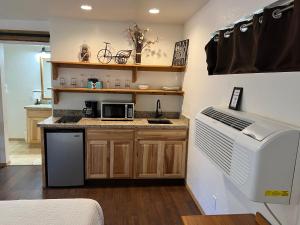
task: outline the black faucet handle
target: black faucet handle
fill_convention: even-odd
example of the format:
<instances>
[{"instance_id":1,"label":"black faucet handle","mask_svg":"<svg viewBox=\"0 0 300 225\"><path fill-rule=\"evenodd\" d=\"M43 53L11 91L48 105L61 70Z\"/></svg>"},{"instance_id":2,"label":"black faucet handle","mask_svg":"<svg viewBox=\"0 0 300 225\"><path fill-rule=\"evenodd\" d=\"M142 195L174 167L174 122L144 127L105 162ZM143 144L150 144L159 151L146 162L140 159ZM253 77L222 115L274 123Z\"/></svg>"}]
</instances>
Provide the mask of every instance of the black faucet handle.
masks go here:
<instances>
[{"instance_id":1,"label":"black faucet handle","mask_svg":"<svg viewBox=\"0 0 300 225\"><path fill-rule=\"evenodd\" d=\"M156 105L156 116L154 117L158 118L162 116L163 114L161 107L161 104L160 99L158 99Z\"/></svg>"}]
</instances>

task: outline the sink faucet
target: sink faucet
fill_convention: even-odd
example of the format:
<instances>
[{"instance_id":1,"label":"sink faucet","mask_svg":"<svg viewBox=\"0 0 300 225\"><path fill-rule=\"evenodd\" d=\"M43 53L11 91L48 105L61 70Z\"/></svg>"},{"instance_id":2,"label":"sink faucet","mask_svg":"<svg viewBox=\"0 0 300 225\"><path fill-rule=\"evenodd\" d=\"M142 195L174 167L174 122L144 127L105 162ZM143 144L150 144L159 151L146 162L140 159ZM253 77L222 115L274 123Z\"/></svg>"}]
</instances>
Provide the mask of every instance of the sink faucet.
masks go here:
<instances>
[{"instance_id":1,"label":"sink faucet","mask_svg":"<svg viewBox=\"0 0 300 225\"><path fill-rule=\"evenodd\" d=\"M159 99L158 98L156 105L156 111L155 118L159 118L163 116L163 113L161 107L161 103Z\"/></svg>"}]
</instances>

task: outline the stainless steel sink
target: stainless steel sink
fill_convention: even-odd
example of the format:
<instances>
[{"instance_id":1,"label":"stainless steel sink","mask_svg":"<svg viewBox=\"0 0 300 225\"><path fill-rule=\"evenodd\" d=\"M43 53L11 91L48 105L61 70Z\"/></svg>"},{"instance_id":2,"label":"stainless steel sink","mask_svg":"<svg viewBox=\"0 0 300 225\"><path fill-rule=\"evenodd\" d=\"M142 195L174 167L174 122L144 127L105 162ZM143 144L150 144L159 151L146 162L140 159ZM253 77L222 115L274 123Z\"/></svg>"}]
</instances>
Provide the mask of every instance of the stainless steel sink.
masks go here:
<instances>
[{"instance_id":1,"label":"stainless steel sink","mask_svg":"<svg viewBox=\"0 0 300 225\"><path fill-rule=\"evenodd\" d=\"M148 123L151 124L172 124L172 122L170 120L166 119L148 119Z\"/></svg>"}]
</instances>

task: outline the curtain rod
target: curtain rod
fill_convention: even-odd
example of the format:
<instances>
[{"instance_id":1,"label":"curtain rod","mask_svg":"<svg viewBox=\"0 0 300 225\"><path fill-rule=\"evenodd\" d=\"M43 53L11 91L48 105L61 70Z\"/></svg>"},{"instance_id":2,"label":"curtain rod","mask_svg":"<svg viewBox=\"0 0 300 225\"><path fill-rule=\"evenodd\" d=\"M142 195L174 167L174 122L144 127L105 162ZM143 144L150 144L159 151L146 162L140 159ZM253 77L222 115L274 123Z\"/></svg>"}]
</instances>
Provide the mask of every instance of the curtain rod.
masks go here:
<instances>
[{"instance_id":1,"label":"curtain rod","mask_svg":"<svg viewBox=\"0 0 300 225\"><path fill-rule=\"evenodd\" d=\"M279 0L271 4L264 8L274 8L275 7L287 5L295 1L293 0Z\"/></svg>"},{"instance_id":2,"label":"curtain rod","mask_svg":"<svg viewBox=\"0 0 300 225\"><path fill-rule=\"evenodd\" d=\"M295 1L293 0L280 0L264 8L272 8L280 6L288 5L288 6L282 9L277 9L273 11L272 15L274 19L278 19L282 17L282 13L291 9L294 8L294 4L290 5L289 4ZM213 37L215 41L218 41L218 37L216 37L220 34L220 30L231 29L233 29L235 24L244 21L246 22L247 20L249 21L253 19L253 16L262 12L263 12L263 9L260 9L251 15L242 19L239 20L232 24L213 33L212 34L211 36ZM240 30L242 32L246 32L249 26L253 25L253 22L249 22L249 23L241 25ZM230 30L226 32L225 31L224 36L225 38L230 37L230 34L234 32L234 30ZM259 22L262 23L263 19L263 15L259 18Z\"/></svg>"}]
</instances>

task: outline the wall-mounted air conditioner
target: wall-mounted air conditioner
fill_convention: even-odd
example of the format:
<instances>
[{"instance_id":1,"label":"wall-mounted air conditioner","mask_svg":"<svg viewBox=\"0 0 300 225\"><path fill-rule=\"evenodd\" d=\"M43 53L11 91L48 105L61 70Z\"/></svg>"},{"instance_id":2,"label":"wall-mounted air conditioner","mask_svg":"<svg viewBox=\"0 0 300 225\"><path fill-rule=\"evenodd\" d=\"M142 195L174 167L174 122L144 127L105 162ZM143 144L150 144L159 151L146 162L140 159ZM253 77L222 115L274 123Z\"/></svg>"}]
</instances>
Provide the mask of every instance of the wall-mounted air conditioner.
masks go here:
<instances>
[{"instance_id":1,"label":"wall-mounted air conditioner","mask_svg":"<svg viewBox=\"0 0 300 225\"><path fill-rule=\"evenodd\" d=\"M291 195L295 168L300 136L299 130L288 125L251 114L215 107L208 107L196 116L195 127L195 145L252 201L280 204L289 204Z\"/></svg>"}]
</instances>

